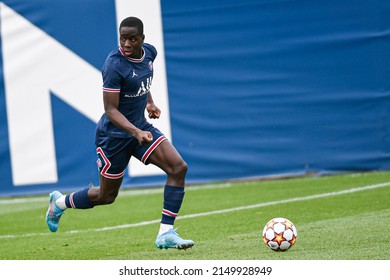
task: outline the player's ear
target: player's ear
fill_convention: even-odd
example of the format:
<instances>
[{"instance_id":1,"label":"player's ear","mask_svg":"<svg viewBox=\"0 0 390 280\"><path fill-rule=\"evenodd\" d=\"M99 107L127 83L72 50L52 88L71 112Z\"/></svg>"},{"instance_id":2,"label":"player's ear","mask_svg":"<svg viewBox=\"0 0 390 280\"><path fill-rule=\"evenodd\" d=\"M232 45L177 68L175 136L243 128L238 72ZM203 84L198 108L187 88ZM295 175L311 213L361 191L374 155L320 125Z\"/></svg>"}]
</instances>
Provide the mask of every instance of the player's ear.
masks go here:
<instances>
[{"instance_id":1,"label":"player's ear","mask_svg":"<svg viewBox=\"0 0 390 280\"><path fill-rule=\"evenodd\" d=\"M144 42L145 37L144 33L142 36L141 34L142 42Z\"/></svg>"}]
</instances>

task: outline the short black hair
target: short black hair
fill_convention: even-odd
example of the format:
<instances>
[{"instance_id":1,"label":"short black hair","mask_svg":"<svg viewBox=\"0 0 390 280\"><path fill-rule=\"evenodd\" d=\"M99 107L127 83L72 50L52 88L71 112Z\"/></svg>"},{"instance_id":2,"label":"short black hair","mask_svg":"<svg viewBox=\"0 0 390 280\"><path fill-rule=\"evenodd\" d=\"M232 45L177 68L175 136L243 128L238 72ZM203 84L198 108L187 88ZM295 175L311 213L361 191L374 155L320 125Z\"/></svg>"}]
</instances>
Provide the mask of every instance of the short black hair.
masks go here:
<instances>
[{"instance_id":1,"label":"short black hair","mask_svg":"<svg viewBox=\"0 0 390 280\"><path fill-rule=\"evenodd\" d=\"M139 35L143 35L143 23L139 18L135 17L127 17L122 21L120 25L119 30L123 27L136 27L138 30Z\"/></svg>"}]
</instances>

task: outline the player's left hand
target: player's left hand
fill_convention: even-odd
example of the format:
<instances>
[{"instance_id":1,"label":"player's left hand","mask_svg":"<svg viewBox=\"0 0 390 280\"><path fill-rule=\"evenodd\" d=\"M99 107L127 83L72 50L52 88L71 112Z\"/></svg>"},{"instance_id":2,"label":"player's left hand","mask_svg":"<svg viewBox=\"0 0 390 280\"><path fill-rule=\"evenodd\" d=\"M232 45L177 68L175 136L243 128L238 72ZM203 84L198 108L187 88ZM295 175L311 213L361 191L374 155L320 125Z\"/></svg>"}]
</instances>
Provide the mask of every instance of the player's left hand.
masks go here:
<instances>
[{"instance_id":1,"label":"player's left hand","mask_svg":"<svg viewBox=\"0 0 390 280\"><path fill-rule=\"evenodd\" d=\"M149 118L153 119L157 119L159 118L161 114L161 110L158 107L151 103L149 103L146 108L148 113Z\"/></svg>"}]
</instances>

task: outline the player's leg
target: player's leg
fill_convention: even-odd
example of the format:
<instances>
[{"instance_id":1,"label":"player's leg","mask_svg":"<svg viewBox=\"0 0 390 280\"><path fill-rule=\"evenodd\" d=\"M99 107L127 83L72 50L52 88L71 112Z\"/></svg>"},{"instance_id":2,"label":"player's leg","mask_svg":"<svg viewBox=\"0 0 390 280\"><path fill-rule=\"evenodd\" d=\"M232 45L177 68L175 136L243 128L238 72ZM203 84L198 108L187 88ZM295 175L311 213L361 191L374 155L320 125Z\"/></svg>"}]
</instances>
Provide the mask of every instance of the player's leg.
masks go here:
<instances>
[{"instance_id":1,"label":"player's leg","mask_svg":"<svg viewBox=\"0 0 390 280\"><path fill-rule=\"evenodd\" d=\"M49 197L49 208L46 215L46 221L50 230L55 233L58 229L59 221L62 215L67 208L82 209L89 209L95 206L109 204L113 203L118 194L120 186L121 186L122 178L118 179L109 179L100 175L100 187L91 187L85 188L79 191L64 195L57 191L52 192Z\"/></svg>"},{"instance_id":2,"label":"player's leg","mask_svg":"<svg viewBox=\"0 0 390 280\"><path fill-rule=\"evenodd\" d=\"M82 209L89 209L95 206L109 204L113 203L118 194L122 181L124 171L130 159L130 154L128 150L130 146L130 140L126 139L107 139L111 141L108 144L120 147L120 151L109 154L104 151L108 145L106 143L100 147L97 148L97 162L99 170L100 182L100 187L88 187L78 191L65 195L63 195L57 191L51 192L49 200L49 207L46 216L46 221L50 230L54 232L58 230L59 221L62 215L67 208Z\"/></svg>"},{"instance_id":3,"label":"player's leg","mask_svg":"<svg viewBox=\"0 0 390 280\"><path fill-rule=\"evenodd\" d=\"M166 140L160 143L156 149L151 154L148 159L147 163L151 163L161 168L167 175L166 184L164 188L164 198L161 223L159 232L156 241L156 246L159 248L169 248L186 249L193 246L194 242L191 240L185 240L181 239L173 228L174 221L181 207L183 201L184 195L185 178L188 168L186 163L170 142Z\"/></svg>"},{"instance_id":4,"label":"player's leg","mask_svg":"<svg viewBox=\"0 0 390 280\"><path fill-rule=\"evenodd\" d=\"M161 221L162 227L159 233L160 234L169 229L172 228L176 217L181 207L184 197L185 176L188 168L185 162L170 142L166 140L159 145L153 152L148 159L148 163L152 163L162 169L167 175L166 183L164 189L164 202L162 212L162 217Z\"/></svg>"},{"instance_id":5,"label":"player's leg","mask_svg":"<svg viewBox=\"0 0 390 280\"><path fill-rule=\"evenodd\" d=\"M188 168L187 163L183 160L181 156L171 143L167 140L162 142L155 149L148 158L147 163L151 163L157 166L163 170L167 175L166 184L176 187L184 187L185 183L185 178Z\"/></svg>"},{"instance_id":6,"label":"player's leg","mask_svg":"<svg viewBox=\"0 0 390 280\"><path fill-rule=\"evenodd\" d=\"M118 195L119 191L122 181L123 177L122 177L118 179L113 179L107 178L103 176L100 173L100 187L94 188L90 188L88 192L88 195L89 199L94 206L100 205L104 205L113 203Z\"/></svg>"}]
</instances>

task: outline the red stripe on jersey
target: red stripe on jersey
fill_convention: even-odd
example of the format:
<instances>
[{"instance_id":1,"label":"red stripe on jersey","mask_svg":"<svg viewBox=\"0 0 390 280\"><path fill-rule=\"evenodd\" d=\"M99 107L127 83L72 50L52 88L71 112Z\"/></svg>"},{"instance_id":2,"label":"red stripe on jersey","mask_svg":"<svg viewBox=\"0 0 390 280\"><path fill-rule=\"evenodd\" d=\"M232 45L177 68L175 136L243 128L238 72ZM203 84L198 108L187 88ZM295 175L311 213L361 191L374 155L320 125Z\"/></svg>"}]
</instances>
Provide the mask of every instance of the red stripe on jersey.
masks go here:
<instances>
[{"instance_id":1,"label":"red stripe on jersey","mask_svg":"<svg viewBox=\"0 0 390 280\"><path fill-rule=\"evenodd\" d=\"M111 93L119 93L120 91L120 89L116 89L108 88L103 87L103 91Z\"/></svg>"}]
</instances>

